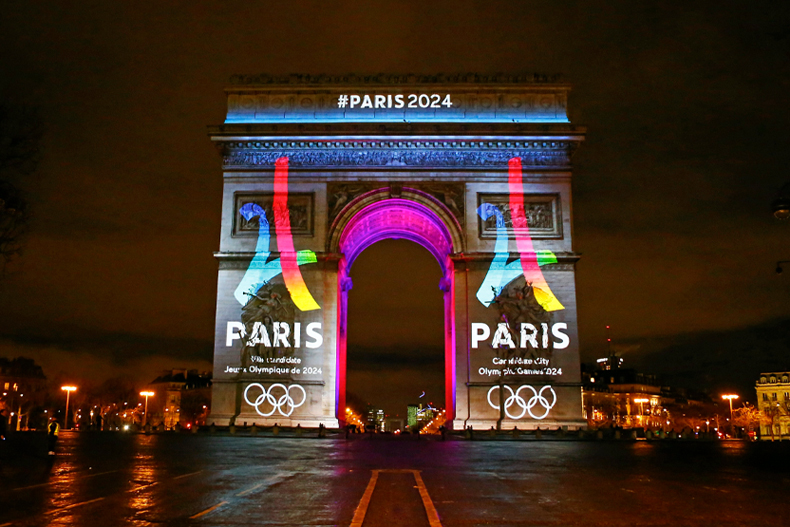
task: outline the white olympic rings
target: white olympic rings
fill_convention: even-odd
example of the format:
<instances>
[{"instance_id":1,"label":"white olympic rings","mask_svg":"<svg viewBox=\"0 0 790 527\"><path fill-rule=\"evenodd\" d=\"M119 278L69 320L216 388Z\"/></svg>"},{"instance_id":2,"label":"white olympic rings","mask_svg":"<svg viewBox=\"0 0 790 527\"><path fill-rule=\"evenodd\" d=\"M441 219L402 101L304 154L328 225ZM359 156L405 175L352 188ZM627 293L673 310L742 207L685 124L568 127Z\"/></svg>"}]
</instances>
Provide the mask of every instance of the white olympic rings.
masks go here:
<instances>
[{"instance_id":1,"label":"white olympic rings","mask_svg":"<svg viewBox=\"0 0 790 527\"><path fill-rule=\"evenodd\" d=\"M303 387L297 384L292 384L288 386L278 383L273 384L267 389L262 385L258 383L251 383L246 388L244 392L244 399L249 405L254 407L257 413L262 416L267 417L272 415L277 411L282 415L287 417L290 416L294 409L302 405L306 400L306 393ZM248 392L252 387L256 387L260 389L262 393L256 398L254 402L248 398ZM302 392L302 400L297 404L290 395L290 391L295 388ZM260 406L267 402L272 408L267 414L260 410ZM277 388L281 388L284 394L276 398L272 393ZM285 411L282 410L285 406Z\"/></svg>"},{"instance_id":2,"label":"white olympic rings","mask_svg":"<svg viewBox=\"0 0 790 527\"><path fill-rule=\"evenodd\" d=\"M545 385L538 391L530 385L522 385L514 392L512 388L507 385L503 385L503 388L509 391L510 395L507 396L504 402L505 412L508 418L515 420L521 419L527 412L532 418L540 420L545 418L556 403L557 399L556 394L550 385ZM488 392L487 398L489 405L495 409L500 410L500 405L492 403L490 398L493 391L500 388L494 385ZM527 402L521 397L520 392L525 389L529 389L533 394ZM538 403L545 410L542 415L535 415L532 410ZM521 408L521 413L516 416L512 415L509 410L515 404ZM551 395L551 402L543 395L547 389Z\"/></svg>"}]
</instances>

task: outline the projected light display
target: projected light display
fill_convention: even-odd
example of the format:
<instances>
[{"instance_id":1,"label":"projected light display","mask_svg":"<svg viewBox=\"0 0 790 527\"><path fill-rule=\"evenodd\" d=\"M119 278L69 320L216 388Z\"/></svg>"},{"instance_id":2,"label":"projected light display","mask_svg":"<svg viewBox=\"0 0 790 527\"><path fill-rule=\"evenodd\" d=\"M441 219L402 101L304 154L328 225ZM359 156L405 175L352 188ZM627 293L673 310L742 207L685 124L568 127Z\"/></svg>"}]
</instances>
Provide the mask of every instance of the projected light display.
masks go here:
<instances>
[{"instance_id":1,"label":"projected light display","mask_svg":"<svg viewBox=\"0 0 790 527\"><path fill-rule=\"evenodd\" d=\"M496 214L497 234L495 245L495 255L488 272L476 295L479 301L488 307L505 286L523 273L526 283L531 285L537 302L548 312L562 310L563 306L552 292L539 266L558 262L552 251L535 251L529 232L529 226L526 218L523 194L522 163L520 158L511 158L508 165L509 203L519 257L515 262L507 263L509 257L508 238L502 212L492 204L482 203L477 212L484 221Z\"/></svg>"},{"instance_id":2,"label":"projected light display","mask_svg":"<svg viewBox=\"0 0 790 527\"><path fill-rule=\"evenodd\" d=\"M483 201L476 211L484 222L493 218L496 226L494 257L475 295L479 302L488 309L496 306L499 321L495 324L471 322L470 332L471 350L489 351L477 357L476 374L483 379L503 379L513 384L494 385L488 390L487 401L490 407L503 413L510 420L528 419L544 420L557 402L557 394L550 385L536 386L529 384L518 384L518 379L556 377L563 376L563 369L555 364L553 351L567 349L570 345L567 322L554 322L552 314L565 309L550 287L540 267L558 262L556 255L548 250L535 251L528 224L525 205L521 158L511 158L508 164L508 198L507 205L517 253L517 257L511 261L510 242L506 218L502 206ZM523 284L518 280L523 277Z\"/></svg>"},{"instance_id":3,"label":"projected light display","mask_svg":"<svg viewBox=\"0 0 790 527\"><path fill-rule=\"evenodd\" d=\"M545 419L548 415L549 411L553 408L557 401L556 393L550 385L544 385L538 391L532 385L523 385L515 390L506 384L502 387L506 393L504 403L504 411L506 416L511 419L517 420L523 418L527 413L533 418L539 420ZM494 386L488 391L487 400L490 406L496 410L500 410L501 406L491 400L492 393L499 389L499 386ZM524 389L532 393L526 401L521 393ZM533 413L533 408L539 405L540 409ZM514 405L518 407L511 413L511 409Z\"/></svg>"},{"instance_id":4,"label":"projected light display","mask_svg":"<svg viewBox=\"0 0 790 527\"><path fill-rule=\"evenodd\" d=\"M255 254L234 292L235 299L242 305L241 321L227 321L225 345L229 348L241 342L240 364L225 365L224 374L248 374L275 378L313 376L319 376L323 373L320 356L307 355L303 352L320 348L323 344L322 323L302 321L297 314L321 309L305 283L299 266L317 262L316 254L310 250L295 251L288 204L288 157L280 157L275 164L274 195L270 219L262 206L253 202L243 204L237 213L247 221L258 219L258 229ZM249 384L244 394L245 401L261 415L269 416L276 411L287 416L304 402L304 389L296 383L287 387L281 384L273 384L267 390L262 384ZM274 222L274 232L279 258L271 258L272 246L271 222ZM250 387L257 387L263 393L253 400L247 398ZM301 403L294 403L291 394L293 390L302 390ZM281 388L286 392L275 397L273 393ZM261 412L264 406L271 409L270 413ZM282 282L274 280L282 276Z\"/></svg>"},{"instance_id":5,"label":"projected light display","mask_svg":"<svg viewBox=\"0 0 790 527\"><path fill-rule=\"evenodd\" d=\"M277 276L282 274L286 286L296 307L302 311L308 311L321 309L310 293L299 270L299 266L317 262L315 253L310 250L295 251L291 232L289 211L287 206L288 194L288 157L282 157L277 160L275 168L275 180L274 217L277 246L281 257L270 261L270 227L264 210L256 203L246 203L238 212L248 221L257 216L259 220L259 229L255 255L233 295L241 305L246 305L249 299L248 295L257 293L260 288Z\"/></svg>"},{"instance_id":6,"label":"projected light display","mask_svg":"<svg viewBox=\"0 0 790 527\"><path fill-rule=\"evenodd\" d=\"M443 323L443 374L447 427L582 427L575 271L571 203L572 156L585 137L584 127L568 124L568 85L544 76L435 75L237 76L227 91L226 124L211 128L211 138L222 158L223 194L218 266L212 419L221 426L245 421L307 426L342 426L346 421L348 350L359 333L382 348L393 344L372 329L355 327L353 281L361 270L354 263L367 248L381 240L400 239L417 243L435 258L441 271L437 284L398 301L404 315L386 321L405 333L419 334L424 327L407 319L406 311L420 312L429 295L441 295ZM376 382L387 382L387 372L380 372Z\"/></svg>"}]
</instances>

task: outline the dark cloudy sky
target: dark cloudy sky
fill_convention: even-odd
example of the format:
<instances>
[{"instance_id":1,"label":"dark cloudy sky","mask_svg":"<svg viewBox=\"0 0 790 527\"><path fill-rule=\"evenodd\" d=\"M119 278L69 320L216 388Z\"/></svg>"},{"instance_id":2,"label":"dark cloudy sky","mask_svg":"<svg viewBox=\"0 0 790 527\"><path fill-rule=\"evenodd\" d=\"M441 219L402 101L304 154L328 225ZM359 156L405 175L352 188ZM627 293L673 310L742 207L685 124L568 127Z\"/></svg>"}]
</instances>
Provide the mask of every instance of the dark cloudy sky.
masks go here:
<instances>
[{"instance_id":1,"label":"dark cloudy sky","mask_svg":"<svg viewBox=\"0 0 790 527\"><path fill-rule=\"evenodd\" d=\"M224 87L233 73L508 72L561 72L574 87L570 103L572 121L588 126L588 138L574 159L575 248L583 254L577 273L582 356L589 360L603 351L603 325L612 324L616 340L637 360L645 351L685 345L687 356L715 334L722 351L741 356L740 368L752 378L750 339L774 330L778 367L790 368L788 347L790 276L773 273L775 261L790 258L790 224L773 221L768 207L777 189L789 178L790 10L785 2L482 1L321 2L7 2L0 17L0 97L3 102L37 107L47 127L39 176L22 182L32 201L34 216L26 252L14 274L0 283L0 354L38 356L48 373L154 375L160 368L179 365L209 368L213 325L221 188L220 160L206 136L206 126L223 121ZM428 300L409 304L409 313L434 317ZM397 295L398 287L386 292L354 292L360 297ZM383 248L369 258L390 258L401 249ZM421 268L425 283L432 283L429 257ZM397 277L373 278L369 283L388 284ZM356 343L360 350L368 341L363 331ZM728 339L731 330L747 337Z\"/></svg>"}]
</instances>

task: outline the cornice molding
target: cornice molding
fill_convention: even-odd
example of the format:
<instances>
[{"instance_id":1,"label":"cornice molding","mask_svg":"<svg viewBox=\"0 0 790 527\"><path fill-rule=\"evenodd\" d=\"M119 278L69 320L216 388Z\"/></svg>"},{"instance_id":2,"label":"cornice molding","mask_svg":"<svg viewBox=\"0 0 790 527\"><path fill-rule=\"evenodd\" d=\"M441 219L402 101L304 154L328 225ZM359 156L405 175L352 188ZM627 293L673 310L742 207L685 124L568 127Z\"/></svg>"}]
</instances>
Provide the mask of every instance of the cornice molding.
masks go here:
<instances>
[{"instance_id":1,"label":"cornice molding","mask_svg":"<svg viewBox=\"0 0 790 527\"><path fill-rule=\"evenodd\" d=\"M433 169L449 168L488 169L507 167L509 159L520 157L524 166L546 168L568 168L578 141L494 141L427 140L357 141L253 141L237 141L214 138L223 157L224 169L252 169L262 167L273 167L279 157L288 157L290 168L339 168L376 169L385 167L389 169L408 168Z\"/></svg>"}]
</instances>

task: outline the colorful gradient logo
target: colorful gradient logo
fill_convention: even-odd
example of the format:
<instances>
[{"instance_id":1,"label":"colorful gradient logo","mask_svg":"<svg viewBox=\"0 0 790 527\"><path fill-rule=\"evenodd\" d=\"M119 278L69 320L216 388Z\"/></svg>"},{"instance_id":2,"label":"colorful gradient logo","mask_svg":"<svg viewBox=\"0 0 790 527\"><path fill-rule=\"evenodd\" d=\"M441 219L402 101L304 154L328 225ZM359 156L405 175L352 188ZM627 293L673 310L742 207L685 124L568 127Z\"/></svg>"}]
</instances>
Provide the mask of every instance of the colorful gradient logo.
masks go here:
<instances>
[{"instance_id":1,"label":"colorful gradient logo","mask_svg":"<svg viewBox=\"0 0 790 527\"><path fill-rule=\"evenodd\" d=\"M308 289L298 266L317 262L315 252L309 250L295 251L290 223L290 213L287 205L288 195L288 157L281 157L276 162L275 168L273 212L277 245L281 257L270 260L270 227L264 210L256 203L248 203L242 206L239 212L247 221L257 216L259 220L259 228L256 246L256 253L235 292L234 296L240 304L245 305L248 300L247 294L256 293L265 284L282 273L285 285L289 292L296 307L302 311L321 309Z\"/></svg>"},{"instance_id":2,"label":"colorful gradient logo","mask_svg":"<svg viewBox=\"0 0 790 527\"><path fill-rule=\"evenodd\" d=\"M483 281L475 296L487 308L506 285L523 274L526 282L532 285L536 301L547 311L555 311L565 309L551 290L539 266L557 262L556 255L551 251L535 251L529 232L525 211L521 159L517 157L509 160L509 204L519 258L509 263L508 237L503 214L497 207L488 203L481 204L477 211L480 217L485 221L492 216L496 217L497 234L495 245L495 256Z\"/></svg>"}]
</instances>

